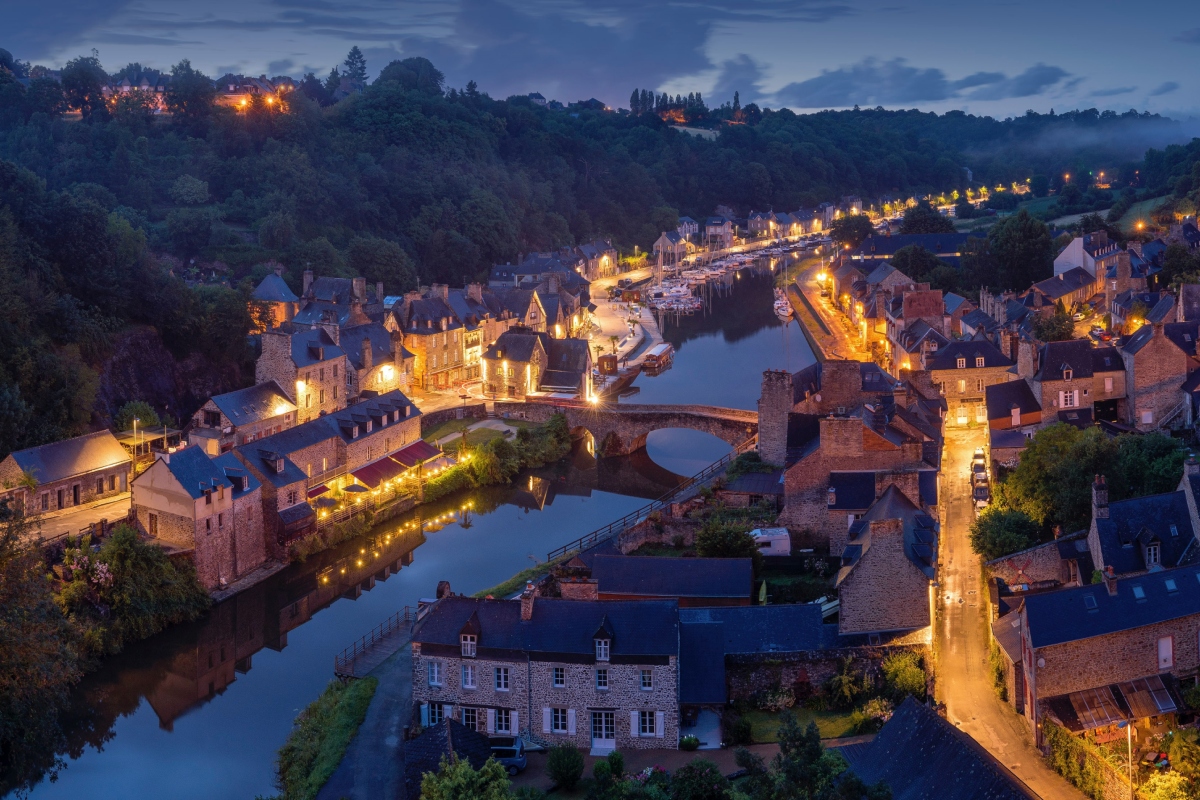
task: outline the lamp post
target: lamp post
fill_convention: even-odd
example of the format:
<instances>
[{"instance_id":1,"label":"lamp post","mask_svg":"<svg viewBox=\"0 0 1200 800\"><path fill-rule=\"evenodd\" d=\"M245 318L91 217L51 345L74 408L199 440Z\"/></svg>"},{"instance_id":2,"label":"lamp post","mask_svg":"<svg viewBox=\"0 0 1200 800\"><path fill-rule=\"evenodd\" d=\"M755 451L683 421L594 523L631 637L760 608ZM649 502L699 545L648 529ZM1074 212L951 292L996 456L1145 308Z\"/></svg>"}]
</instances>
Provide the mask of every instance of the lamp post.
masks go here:
<instances>
[{"instance_id":1,"label":"lamp post","mask_svg":"<svg viewBox=\"0 0 1200 800\"><path fill-rule=\"evenodd\" d=\"M134 437L135 453L140 456L140 448L138 443L137 428L138 423L140 419L135 417L133 420L133 431Z\"/></svg>"},{"instance_id":2,"label":"lamp post","mask_svg":"<svg viewBox=\"0 0 1200 800\"><path fill-rule=\"evenodd\" d=\"M1132 730L1133 724L1132 720L1125 720L1117 723L1117 728L1125 728L1127 732L1128 777L1130 788L1130 800L1135 800L1135 793L1132 766Z\"/></svg>"}]
</instances>

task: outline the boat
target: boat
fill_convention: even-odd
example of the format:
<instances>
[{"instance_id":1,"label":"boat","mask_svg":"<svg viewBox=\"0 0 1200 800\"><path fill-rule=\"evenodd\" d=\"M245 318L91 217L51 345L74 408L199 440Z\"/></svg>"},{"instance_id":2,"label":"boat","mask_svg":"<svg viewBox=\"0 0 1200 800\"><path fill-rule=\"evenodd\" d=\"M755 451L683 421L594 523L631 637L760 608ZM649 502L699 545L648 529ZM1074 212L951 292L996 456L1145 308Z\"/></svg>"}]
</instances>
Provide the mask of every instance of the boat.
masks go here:
<instances>
[{"instance_id":1,"label":"boat","mask_svg":"<svg viewBox=\"0 0 1200 800\"><path fill-rule=\"evenodd\" d=\"M664 342L650 348L642 359L642 369L649 374L655 374L669 368L673 360L674 348L670 343Z\"/></svg>"}]
</instances>

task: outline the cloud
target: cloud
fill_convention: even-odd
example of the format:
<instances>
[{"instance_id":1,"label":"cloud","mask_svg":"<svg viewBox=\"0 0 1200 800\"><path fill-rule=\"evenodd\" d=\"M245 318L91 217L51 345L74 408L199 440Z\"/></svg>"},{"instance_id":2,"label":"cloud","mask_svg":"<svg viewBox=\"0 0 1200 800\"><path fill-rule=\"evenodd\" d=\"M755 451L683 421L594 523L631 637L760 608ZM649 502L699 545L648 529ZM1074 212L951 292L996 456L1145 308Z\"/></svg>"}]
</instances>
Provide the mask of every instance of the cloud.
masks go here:
<instances>
[{"instance_id":1,"label":"cloud","mask_svg":"<svg viewBox=\"0 0 1200 800\"><path fill-rule=\"evenodd\" d=\"M758 102L764 99L761 84L764 69L752 58L744 53L722 63L720 72L707 102L711 104L716 104L732 98L734 91L738 92L743 105L752 102Z\"/></svg>"},{"instance_id":2,"label":"cloud","mask_svg":"<svg viewBox=\"0 0 1200 800\"><path fill-rule=\"evenodd\" d=\"M283 58L285 59L275 60L268 63L267 68L268 74L273 76L287 74L295 67L295 62L289 58Z\"/></svg>"},{"instance_id":3,"label":"cloud","mask_svg":"<svg viewBox=\"0 0 1200 800\"><path fill-rule=\"evenodd\" d=\"M171 46L184 44L191 45L204 43L197 40L185 40L169 37L149 36L137 34L131 34L112 32L102 32L87 36L89 42L134 45L164 45Z\"/></svg>"},{"instance_id":4,"label":"cloud","mask_svg":"<svg viewBox=\"0 0 1200 800\"><path fill-rule=\"evenodd\" d=\"M975 100L997 100L1035 96L1043 93L1069 76L1066 71L1058 67L1039 63L1027 69L1019 75L976 89L967 96Z\"/></svg>"},{"instance_id":5,"label":"cloud","mask_svg":"<svg viewBox=\"0 0 1200 800\"><path fill-rule=\"evenodd\" d=\"M1200 44L1200 28L1193 28L1182 32L1173 37L1175 41L1177 41L1192 44Z\"/></svg>"},{"instance_id":6,"label":"cloud","mask_svg":"<svg viewBox=\"0 0 1200 800\"><path fill-rule=\"evenodd\" d=\"M800 108L830 108L857 105L890 105L943 100L952 97L952 89L942 70L935 68L919 68L910 66L901 57L884 63L870 57L860 63L830 71L823 71L821 75L807 80L786 85L776 93L776 100L783 105Z\"/></svg>"},{"instance_id":7,"label":"cloud","mask_svg":"<svg viewBox=\"0 0 1200 800\"><path fill-rule=\"evenodd\" d=\"M1133 92L1138 88L1135 86L1129 86L1127 87L1121 87L1106 89L1095 90L1089 93L1088 97L1100 98L1116 96Z\"/></svg>"},{"instance_id":8,"label":"cloud","mask_svg":"<svg viewBox=\"0 0 1200 800\"><path fill-rule=\"evenodd\" d=\"M36 60L47 56L58 47L78 41L84 33L98 25L105 24L129 5L132 0L55 0L51 2L6 2L3 15L6 45L16 57L25 60Z\"/></svg>"},{"instance_id":9,"label":"cloud","mask_svg":"<svg viewBox=\"0 0 1200 800\"><path fill-rule=\"evenodd\" d=\"M997 83L1007 78L1003 73L995 72L978 72L953 82L950 86L955 90L959 90Z\"/></svg>"},{"instance_id":10,"label":"cloud","mask_svg":"<svg viewBox=\"0 0 1200 800\"><path fill-rule=\"evenodd\" d=\"M1149 96L1154 97L1164 95L1175 91L1180 88L1180 84L1174 81L1168 81L1163 83L1152 91L1151 91Z\"/></svg>"}]
</instances>

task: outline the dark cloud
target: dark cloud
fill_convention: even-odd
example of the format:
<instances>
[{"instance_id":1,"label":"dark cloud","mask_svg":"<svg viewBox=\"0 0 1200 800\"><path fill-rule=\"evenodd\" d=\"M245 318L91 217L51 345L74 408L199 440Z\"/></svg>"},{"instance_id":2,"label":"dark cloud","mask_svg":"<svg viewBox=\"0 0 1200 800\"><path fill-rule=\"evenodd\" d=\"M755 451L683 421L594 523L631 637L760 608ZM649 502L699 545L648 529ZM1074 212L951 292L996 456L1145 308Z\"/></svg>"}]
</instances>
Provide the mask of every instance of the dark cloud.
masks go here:
<instances>
[{"instance_id":1,"label":"dark cloud","mask_svg":"<svg viewBox=\"0 0 1200 800\"><path fill-rule=\"evenodd\" d=\"M1180 83L1173 81L1168 81L1163 83L1152 91L1150 94L1151 97L1164 95L1175 91L1180 88Z\"/></svg>"},{"instance_id":2,"label":"dark cloud","mask_svg":"<svg viewBox=\"0 0 1200 800\"><path fill-rule=\"evenodd\" d=\"M1177 41L1192 44L1200 44L1200 28L1194 28L1182 32L1173 37L1175 41Z\"/></svg>"},{"instance_id":3,"label":"dark cloud","mask_svg":"<svg viewBox=\"0 0 1200 800\"><path fill-rule=\"evenodd\" d=\"M890 105L945 100L952 96L952 89L943 72L936 68L920 68L909 66L904 59L897 58L883 63L871 58L852 66L824 72L816 77L786 85L777 92L776 99L782 105L799 108L832 108L856 105Z\"/></svg>"},{"instance_id":4,"label":"dark cloud","mask_svg":"<svg viewBox=\"0 0 1200 800\"><path fill-rule=\"evenodd\" d=\"M1136 90L1137 86L1130 86L1128 87L1120 87L1105 89L1095 90L1089 93L1088 97L1101 98L1116 96L1130 93Z\"/></svg>"},{"instance_id":5,"label":"dark cloud","mask_svg":"<svg viewBox=\"0 0 1200 800\"><path fill-rule=\"evenodd\" d=\"M129 5L130 0L54 0L54 2L5 2L2 15L5 45L18 59L35 60L45 57L58 47L75 42L88 30L107 22Z\"/></svg>"},{"instance_id":6,"label":"dark cloud","mask_svg":"<svg viewBox=\"0 0 1200 800\"><path fill-rule=\"evenodd\" d=\"M734 91L738 92L741 103L759 102L765 98L760 85L764 70L756 61L746 54L740 54L735 58L723 62L716 82L706 101L711 105L718 104L732 98Z\"/></svg>"},{"instance_id":7,"label":"dark cloud","mask_svg":"<svg viewBox=\"0 0 1200 800\"><path fill-rule=\"evenodd\" d=\"M1035 96L1043 93L1070 75L1059 67L1038 63L1018 75L974 90L967 96L974 100L997 100Z\"/></svg>"},{"instance_id":8,"label":"dark cloud","mask_svg":"<svg viewBox=\"0 0 1200 800\"><path fill-rule=\"evenodd\" d=\"M951 84L951 88L955 90L959 90L997 83L1007 78L1003 73L993 72L978 72L956 81Z\"/></svg>"},{"instance_id":9,"label":"dark cloud","mask_svg":"<svg viewBox=\"0 0 1200 800\"><path fill-rule=\"evenodd\" d=\"M184 44L191 45L204 43L197 40L184 40L171 37L150 36L137 34L131 34L112 32L103 32L95 34L88 34L87 42L137 45L166 45L170 46Z\"/></svg>"},{"instance_id":10,"label":"dark cloud","mask_svg":"<svg viewBox=\"0 0 1200 800\"><path fill-rule=\"evenodd\" d=\"M295 62L289 58L275 60L268 63L267 68L268 74L274 76L288 74L295 66Z\"/></svg>"}]
</instances>

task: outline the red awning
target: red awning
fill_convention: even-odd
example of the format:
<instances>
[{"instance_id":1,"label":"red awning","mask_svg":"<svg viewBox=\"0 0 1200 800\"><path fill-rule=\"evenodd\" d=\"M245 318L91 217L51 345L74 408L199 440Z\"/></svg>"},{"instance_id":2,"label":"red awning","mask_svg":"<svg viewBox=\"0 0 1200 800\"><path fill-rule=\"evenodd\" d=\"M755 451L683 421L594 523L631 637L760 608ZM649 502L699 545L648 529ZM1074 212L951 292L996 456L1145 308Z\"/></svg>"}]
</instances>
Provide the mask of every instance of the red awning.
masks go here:
<instances>
[{"instance_id":1,"label":"red awning","mask_svg":"<svg viewBox=\"0 0 1200 800\"><path fill-rule=\"evenodd\" d=\"M377 461L367 465L351 473L353 477L366 486L376 488L379 484L392 479L405 471L407 467L388 456Z\"/></svg>"},{"instance_id":2,"label":"red awning","mask_svg":"<svg viewBox=\"0 0 1200 800\"><path fill-rule=\"evenodd\" d=\"M328 486L321 484L308 490L307 495L308 498L315 498L329 491Z\"/></svg>"},{"instance_id":3,"label":"red awning","mask_svg":"<svg viewBox=\"0 0 1200 800\"><path fill-rule=\"evenodd\" d=\"M442 455L439 449L422 440L418 440L390 456L406 467L411 467Z\"/></svg>"}]
</instances>

